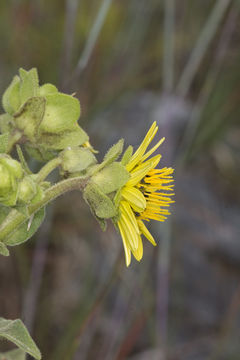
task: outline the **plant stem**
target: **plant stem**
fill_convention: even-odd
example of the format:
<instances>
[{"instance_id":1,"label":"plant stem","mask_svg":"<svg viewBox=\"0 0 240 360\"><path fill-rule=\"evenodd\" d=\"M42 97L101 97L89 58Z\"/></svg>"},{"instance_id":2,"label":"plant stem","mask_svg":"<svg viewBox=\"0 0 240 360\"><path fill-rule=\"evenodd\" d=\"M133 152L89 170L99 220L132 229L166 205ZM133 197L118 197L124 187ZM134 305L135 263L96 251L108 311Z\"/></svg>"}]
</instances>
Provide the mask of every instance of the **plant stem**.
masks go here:
<instances>
[{"instance_id":1,"label":"plant stem","mask_svg":"<svg viewBox=\"0 0 240 360\"><path fill-rule=\"evenodd\" d=\"M38 183L39 183L45 180L46 178L53 170L59 166L61 162L61 158L58 157L51 160L45 165L44 165L38 173L38 175L37 179Z\"/></svg>"},{"instance_id":2,"label":"plant stem","mask_svg":"<svg viewBox=\"0 0 240 360\"><path fill-rule=\"evenodd\" d=\"M53 200L66 192L74 190L83 190L87 183L89 178L80 176L78 177L67 179L59 182L46 190L44 198L36 204L29 204L28 209L29 216L27 217L23 214L14 209L9 213L0 226L0 241L4 242L4 239L8 236L19 226L23 223L28 220L29 217Z\"/></svg>"}]
</instances>

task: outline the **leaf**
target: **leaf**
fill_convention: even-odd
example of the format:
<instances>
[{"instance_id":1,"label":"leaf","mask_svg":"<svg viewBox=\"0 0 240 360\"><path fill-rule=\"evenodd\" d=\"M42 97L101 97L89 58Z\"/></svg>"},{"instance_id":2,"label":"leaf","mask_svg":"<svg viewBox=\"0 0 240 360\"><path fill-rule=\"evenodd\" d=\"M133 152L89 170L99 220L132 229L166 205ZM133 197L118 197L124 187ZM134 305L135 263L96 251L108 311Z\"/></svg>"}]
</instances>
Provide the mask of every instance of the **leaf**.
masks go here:
<instances>
[{"instance_id":1,"label":"leaf","mask_svg":"<svg viewBox=\"0 0 240 360\"><path fill-rule=\"evenodd\" d=\"M31 238L40 226L44 219L45 215L45 209L43 208L34 214L34 215L33 219L29 218L22 224L18 227L8 236L3 240L4 244L7 245L11 246L18 245L25 242L30 238Z\"/></svg>"},{"instance_id":2,"label":"leaf","mask_svg":"<svg viewBox=\"0 0 240 360\"><path fill-rule=\"evenodd\" d=\"M41 358L41 353L29 334L25 326L22 322L22 321L18 319L16 320L7 320L3 318L0 318L0 337L2 337L9 340L19 347L21 349L35 358L35 359L40 360Z\"/></svg>"},{"instance_id":3,"label":"leaf","mask_svg":"<svg viewBox=\"0 0 240 360\"><path fill-rule=\"evenodd\" d=\"M2 99L2 104L5 111L6 112L11 115L13 115L19 108L21 104L19 92L20 88L20 79L18 76L14 76L13 80L12 81L9 86L4 93Z\"/></svg>"},{"instance_id":4,"label":"leaf","mask_svg":"<svg viewBox=\"0 0 240 360\"><path fill-rule=\"evenodd\" d=\"M8 145L8 143L9 133L3 133L5 134L1 134L0 137L0 153L6 153Z\"/></svg>"},{"instance_id":5,"label":"leaf","mask_svg":"<svg viewBox=\"0 0 240 360\"><path fill-rule=\"evenodd\" d=\"M0 353L0 360L26 360L26 352L20 349L15 349L4 353Z\"/></svg>"},{"instance_id":6,"label":"leaf","mask_svg":"<svg viewBox=\"0 0 240 360\"><path fill-rule=\"evenodd\" d=\"M36 68L32 68L29 72L21 68L19 69L20 79L21 77L20 90L19 92L20 96L21 104L23 104L30 98L35 97L39 95L39 82L37 70Z\"/></svg>"},{"instance_id":7,"label":"leaf","mask_svg":"<svg viewBox=\"0 0 240 360\"><path fill-rule=\"evenodd\" d=\"M45 133L54 133L52 134L60 133L67 130L71 129L74 124L77 124L78 119L80 115L80 104L78 100L72 96L66 94L58 93L53 93L45 96L46 102L46 110L42 121L40 127L40 132Z\"/></svg>"},{"instance_id":8,"label":"leaf","mask_svg":"<svg viewBox=\"0 0 240 360\"><path fill-rule=\"evenodd\" d=\"M34 141L39 126L43 118L45 110L45 105L46 101L44 97L33 97L28 100L14 116L17 127L24 132L25 135L32 141Z\"/></svg>"},{"instance_id":9,"label":"leaf","mask_svg":"<svg viewBox=\"0 0 240 360\"><path fill-rule=\"evenodd\" d=\"M0 242L0 254L4 256L9 256L9 251L5 245L4 243Z\"/></svg>"}]
</instances>

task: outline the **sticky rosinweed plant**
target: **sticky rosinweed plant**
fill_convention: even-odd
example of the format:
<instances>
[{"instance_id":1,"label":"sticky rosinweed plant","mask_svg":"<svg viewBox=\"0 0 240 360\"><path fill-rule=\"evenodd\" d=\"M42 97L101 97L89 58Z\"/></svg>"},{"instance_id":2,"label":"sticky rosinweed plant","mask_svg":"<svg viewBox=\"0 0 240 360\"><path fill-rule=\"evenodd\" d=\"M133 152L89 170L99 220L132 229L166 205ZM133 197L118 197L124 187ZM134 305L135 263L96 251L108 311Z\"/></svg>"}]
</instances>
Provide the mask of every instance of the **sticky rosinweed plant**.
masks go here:
<instances>
[{"instance_id":1,"label":"sticky rosinweed plant","mask_svg":"<svg viewBox=\"0 0 240 360\"><path fill-rule=\"evenodd\" d=\"M108 219L113 222L122 239L125 255L126 266L130 266L132 254L139 262L143 255L142 238L147 238L155 247L156 243L146 225L150 220L164 221L169 214L169 206L172 202L173 188L172 168L157 168L161 155L153 155L165 138L161 138L155 146L149 149L150 144L159 129L154 121L142 142L134 153L132 145L123 152L124 140L120 140L110 148L100 164L95 156L96 152L90 144L88 134L79 126L80 108L79 101L73 96L62 93L52 84L39 85L37 69L27 71L20 69L3 95L2 105L5 112L0 117L0 255L9 256L9 247L21 244L31 238L43 221L46 205L62 194L72 190L79 190L103 230L105 231ZM19 352L28 352L37 359L41 359L41 354L20 320L7 320L0 317L0 335L15 342L19 347ZM28 154L28 158L40 161L43 165L38 173L32 173L23 154ZM47 180L50 173L57 168L59 169L60 180L54 184ZM12 158L13 149L17 155L17 159ZM5 352L5 358L13 355Z\"/></svg>"}]
</instances>

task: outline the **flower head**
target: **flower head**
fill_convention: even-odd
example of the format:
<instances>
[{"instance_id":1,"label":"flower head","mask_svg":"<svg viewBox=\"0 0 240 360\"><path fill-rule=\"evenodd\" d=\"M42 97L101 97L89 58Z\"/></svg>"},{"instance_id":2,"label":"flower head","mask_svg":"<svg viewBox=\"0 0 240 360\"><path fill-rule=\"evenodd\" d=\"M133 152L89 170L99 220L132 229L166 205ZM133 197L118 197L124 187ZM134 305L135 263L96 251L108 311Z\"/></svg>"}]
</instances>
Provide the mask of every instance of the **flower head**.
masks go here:
<instances>
[{"instance_id":1,"label":"flower head","mask_svg":"<svg viewBox=\"0 0 240 360\"><path fill-rule=\"evenodd\" d=\"M155 246L156 242L144 223L144 221L155 220L160 221L164 221L170 213L168 210L169 205L174 202L171 198L173 194L173 176L172 178L173 169L165 167L161 169L155 169L161 158L161 154L150 157L164 141L164 137L152 148L148 152L147 149L157 132L158 128L155 121L147 133L143 141L137 150L130 158L125 166L131 177L117 195L116 200L119 204L119 210L120 214L117 223L122 239L125 252L126 265L129 266L131 261L131 252L138 261L142 259L143 252L142 235Z\"/></svg>"}]
</instances>

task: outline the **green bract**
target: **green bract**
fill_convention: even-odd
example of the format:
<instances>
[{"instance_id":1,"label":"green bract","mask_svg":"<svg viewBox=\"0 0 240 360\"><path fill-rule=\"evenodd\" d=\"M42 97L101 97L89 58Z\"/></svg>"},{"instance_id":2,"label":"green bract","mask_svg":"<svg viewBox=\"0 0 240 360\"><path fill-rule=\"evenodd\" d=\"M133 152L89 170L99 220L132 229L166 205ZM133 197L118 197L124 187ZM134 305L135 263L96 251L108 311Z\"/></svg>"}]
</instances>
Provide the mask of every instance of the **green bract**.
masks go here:
<instances>
[{"instance_id":1,"label":"green bract","mask_svg":"<svg viewBox=\"0 0 240 360\"><path fill-rule=\"evenodd\" d=\"M16 204L18 193L19 180L23 177L23 171L20 163L9 156L5 154L0 154L0 203L7 206L13 206Z\"/></svg>"}]
</instances>

